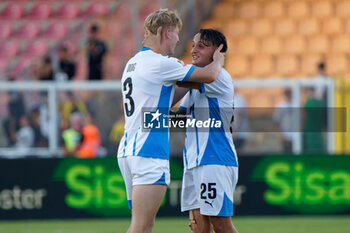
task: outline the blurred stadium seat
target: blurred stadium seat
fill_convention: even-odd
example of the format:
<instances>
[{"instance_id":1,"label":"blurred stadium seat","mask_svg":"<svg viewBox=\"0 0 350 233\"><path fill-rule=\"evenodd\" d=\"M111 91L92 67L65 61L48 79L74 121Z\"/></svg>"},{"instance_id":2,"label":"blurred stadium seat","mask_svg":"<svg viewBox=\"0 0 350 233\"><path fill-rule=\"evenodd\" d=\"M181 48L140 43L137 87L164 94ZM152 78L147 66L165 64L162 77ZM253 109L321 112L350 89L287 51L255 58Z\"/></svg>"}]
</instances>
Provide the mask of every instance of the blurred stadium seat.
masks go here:
<instances>
[{"instance_id":1,"label":"blurred stadium seat","mask_svg":"<svg viewBox=\"0 0 350 233\"><path fill-rule=\"evenodd\" d=\"M327 68L327 74L328 74L334 77L337 77L345 73L347 70L349 66L349 59L347 55L348 54L341 53L343 54L327 54L326 60Z\"/></svg>"},{"instance_id":2,"label":"blurred stadium seat","mask_svg":"<svg viewBox=\"0 0 350 233\"><path fill-rule=\"evenodd\" d=\"M330 46L330 42L328 37L324 35L316 35L309 38L307 44L307 48L310 53L323 54L327 53L329 50Z\"/></svg>"},{"instance_id":3,"label":"blurred stadium seat","mask_svg":"<svg viewBox=\"0 0 350 233\"><path fill-rule=\"evenodd\" d=\"M343 33L344 29L343 21L339 18L333 17L335 18L330 18L324 19L322 26L322 33L327 35L332 36Z\"/></svg>"},{"instance_id":4,"label":"blurred stadium seat","mask_svg":"<svg viewBox=\"0 0 350 233\"><path fill-rule=\"evenodd\" d=\"M14 41L4 41L6 42L0 43L0 57L6 59L6 58L10 58L16 56L19 52L19 48L18 44Z\"/></svg>"},{"instance_id":5,"label":"blurred stadium seat","mask_svg":"<svg viewBox=\"0 0 350 233\"><path fill-rule=\"evenodd\" d=\"M11 71L11 74L15 76L20 73L24 71L25 69L29 68L32 63L33 59L29 57L22 57L18 59L14 65Z\"/></svg>"},{"instance_id":6,"label":"blurred stadium seat","mask_svg":"<svg viewBox=\"0 0 350 233\"><path fill-rule=\"evenodd\" d=\"M285 37L283 49L284 53L289 54L301 54L305 52L306 46L306 42L304 38L304 37L301 36L296 34L297 35L292 35L286 38Z\"/></svg>"},{"instance_id":7,"label":"blurred stadium seat","mask_svg":"<svg viewBox=\"0 0 350 233\"><path fill-rule=\"evenodd\" d=\"M18 29L16 34L15 35L16 38L28 39L32 39L37 37L40 32L40 29L38 23L31 22L29 21L25 21Z\"/></svg>"},{"instance_id":8,"label":"blurred stadium seat","mask_svg":"<svg viewBox=\"0 0 350 233\"><path fill-rule=\"evenodd\" d=\"M0 72L3 73L7 71L8 65L7 60L4 60L0 59ZM1 78L1 74L0 76Z\"/></svg>"},{"instance_id":9,"label":"blurred stadium seat","mask_svg":"<svg viewBox=\"0 0 350 233\"><path fill-rule=\"evenodd\" d=\"M242 2L238 9L239 9L238 15L240 18L247 19L253 19L259 17L261 12L261 7L259 2L257 1L245 1L243 2Z\"/></svg>"},{"instance_id":10,"label":"blurred stadium seat","mask_svg":"<svg viewBox=\"0 0 350 233\"><path fill-rule=\"evenodd\" d=\"M37 58L46 54L47 51L48 53L49 46L47 41L45 40L35 40L28 44L23 53L23 57L26 58Z\"/></svg>"},{"instance_id":11,"label":"blurred stadium seat","mask_svg":"<svg viewBox=\"0 0 350 233\"><path fill-rule=\"evenodd\" d=\"M335 1L336 7L336 15L342 18L348 19L350 14L350 1L346 0Z\"/></svg>"},{"instance_id":12,"label":"blurred stadium seat","mask_svg":"<svg viewBox=\"0 0 350 233\"><path fill-rule=\"evenodd\" d=\"M228 37L241 37L247 34L248 30L248 24L245 20L239 19L231 19L228 23L225 29L226 32Z\"/></svg>"},{"instance_id":13,"label":"blurred stadium seat","mask_svg":"<svg viewBox=\"0 0 350 233\"><path fill-rule=\"evenodd\" d=\"M61 19L74 19L78 17L80 13L80 7L77 3L73 2L65 2L58 10L57 15L56 13L56 18Z\"/></svg>"},{"instance_id":14,"label":"blurred stadium seat","mask_svg":"<svg viewBox=\"0 0 350 233\"><path fill-rule=\"evenodd\" d=\"M251 33L253 36L260 37L266 36L270 34L271 34L272 30L272 24L269 20L265 19L261 19L260 18L253 20L253 22L251 24Z\"/></svg>"},{"instance_id":15,"label":"blurred stadium seat","mask_svg":"<svg viewBox=\"0 0 350 233\"><path fill-rule=\"evenodd\" d=\"M248 73L249 67L249 62L247 58L248 57L240 56L234 56L234 55L228 57L226 62L225 67L232 77L245 77L249 72Z\"/></svg>"},{"instance_id":16,"label":"blurred stadium seat","mask_svg":"<svg viewBox=\"0 0 350 233\"><path fill-rule=\"evenodd\" d=\"M298 28L298 33L301 35L305 36L309 36L317 34L320 32L320 28L319 21L316 19L310 18L306 18L306 19L299 21Z\"/></svg>"},{"instance_id":17,"label":"blurred stadium seat","mask_svg":"<svg viewBox=\"0 0 350 233\"><path fill-rule=\"evenodd\" d=\"M64 37L68 31L68 28L66 23L57 21L49 25L43 35L45 38L49 38L58 39Z\"/></svg>"},{"instance_id":18,"label":"blurred stadium seat","mask_svg":"<svg viewBox=\"0 0 350 233\"><path fill-rule=\"evenodd\" d=\"M274 30L276 35L283 36L288 36L296 34L297 29L296 28L296 23L291 19L287 18L283 18L281 19L276 21L275 24Z\"/></svg>"},{"instance_id":19,"label":"blurred stadium seat","mask_svg":"<svg viewBox=\"0 0 350 233\"><path fill-rule=\"evenodd\" d=\"M216 5L213 12L214 17L218 20L222 21L231 19L235 14L235 9L233 4L229 2L228 3L224 3Z\"/></svg>"},{"instance_id":20,"label":"blurred stadium seat","mask_svg":"<svg viewBox=\"0 0 350 233\"><path fill-rule=\"evenodd\" d=\"M322 56L318 54L308 54L306 53L301 56L301 65L300 70L301 76L309 77L311 76L315 76L317 73L317 66L322 60Z\"/></svg>"},{"instance_id":21,"label":"blurred stadium seat","mask_svg":"<svg viewBox=\"0 0 350 233\"><path fill-rule=\"evenodd\" d=\"M270 19L275 19L277 20L283 18L283 17L286 13L286 11L284 5L282 1L266 1L264 7L263 6L264 17Z\"/></svg>"},{"instance_id":22,"label":"blurred stadium seat","mask_svg":"<svg viewBox=\"0 0 350 233\"><path fill-rule=\"evenodd\" d=\"M327 18L331 17L334 13L333 6L332 2L328 0L319 0L313 2L311 8L311 12L312 17L319 18Z\"/></svg>"},{"instance_id":23,"label":"blurred stadium seat","mask_svg":"<svg viewBox=\"0 0 350 233\"><path fill-rule=\"evenodd\" d=\"M296 1L289 1L287 2L288 6L288 16L293 19L303 20L304 19L308 18L310 15L310 10L309 5L307 1L298 0Z\"/></svg>"},{"instance_id":24,"label":"blurred stadium seat","mask_svg":"<svg viewBox=\"0 0 350 233\"><path fill-rule=\"evenodd\" d=\"M87 7L87 9L85 13L87 15L104 15L108 13L108 7L107 3L103 2L95 2L91 4Z\"/></svg>"},{"instance_id":25,"label":"blurred stadium seat","mask_svg":"<svg viewBox=\"0 0 350 233\"><path fill-rule=\"evenodd\" d=\"M343 35L336 36L332 38L331 43L331 51L335 53L349 53L350 49L350 36L345 34L341 34Z\"/></svg>"},{"instance_id":26,"label":"blurred stadium seat","mask_svg":"<svg viewBox=\"0 0 350 233\"><path fill-rule=\"evenodd\" d=\"M281 55L276 57L276 74L281 77L295 77L298 71L299 66L298 65L298 61L296 56L292 55Z\"/></svg>"},{"instance_id":27,"label":"blurred stadium seat","mask_svg":"<svg viewBox=\"0 0 350 233\"><path fill-rule=\"evenodd\" d=\"M268 36L262 39L260 48L260 52L263 54L274 55L280 54L282 51L282 46L283 48L282 41L279 36L270 35L272 36Z\"/></svg>"},{"instance_id":28,"label":"blurred stadium seat","mask_svg":"<svg viewBox=\"0 0 350 233\"><path fill-rule=\"evenodd\" d=\"M52 15L53 11L51 4L49 4L46 2L37 2L32 8L29 13L28 17L29 19L38 20L42 20L47 19Z\"/></svg>"},{"instance_id":29,"label":"blurred stadium seat","mask_svg":"<svg viewBox=\"0 0 350 233\"><path fill-rule=\"evenodd\" d=\"M238 39L237 44L236 51L238 54L245 55L251 55L257 53L258 49L258 40L256 37L252 36L248 36Z\"/></svg>"},{"instance_id":30,"label":"blurred stadium seat","mask_svg":"<svg viewBox=\"0 0 350 233\"><path fill-rule=\"evenodd\" d=\"M273 71L273 61L271 56L265 55L257 55L252 58L252 76L257 77L270 77Z\"/></svg>"},{"instance_id":31,"label":"blurred stadium seat","mask_svg":"<svg viewBox=\"0 0 350 233\"><path fill-rule=\"evenodd\" d=\"M12 33L12 23L4 21L5 22L0 22L0 40L2 39L6 39L10 37Z\"/></svg>"},{"instance_id":32,"label":"blurred stadium seat","mask_svg":"<svg viewBox=\"0 0 350 233\"><path fill-rule=\"evenodd\" d=\"M23 4L20 3L22 2L9 2L4 8L1 13L1 17L0 18L6 20L15 20L19 19L23 17L25 13L25 10Z\"/></svg>"}]
</instances>

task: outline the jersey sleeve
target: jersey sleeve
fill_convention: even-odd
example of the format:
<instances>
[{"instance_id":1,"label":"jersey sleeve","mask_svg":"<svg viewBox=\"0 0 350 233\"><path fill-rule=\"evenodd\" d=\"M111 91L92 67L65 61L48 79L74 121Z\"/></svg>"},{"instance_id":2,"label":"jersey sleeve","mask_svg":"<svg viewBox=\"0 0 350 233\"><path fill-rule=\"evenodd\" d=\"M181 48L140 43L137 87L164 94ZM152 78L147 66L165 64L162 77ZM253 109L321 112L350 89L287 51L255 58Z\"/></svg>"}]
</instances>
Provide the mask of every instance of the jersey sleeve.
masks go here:
<instances>
[{"instance_id":1,"label":"jersey sleeve","mask_svg":"<svg viewBox=\"0 0 350 233\"><path fill-rule=\"evenodd\" d=\"M195 66L186 64L180 60L171 57L167 57L163 59L162 59L160 67L160 78L167 84L173 84L178 81L183 82L185 82L190 76L194 70Z\"/></svg>"},{"instance_id":2,"label":"jersey sleeve","mask_svg":"<svg viewBox=\"0 0 350 233\"><path fill-rule=\"evenodd\" d=\"M233 85L232 82L227 82L227 77L226 78L224 77L225 73L221 72L221 73L217 79L213 82L212 83L208 83L200 84L200 93L205 94L208 96L210 96L215 95L215 96L223 94L227 91L229 91L231 90ZM232 80L230 79L232 78L228 79L228 80Z\"/></svg>"}]
</instances>

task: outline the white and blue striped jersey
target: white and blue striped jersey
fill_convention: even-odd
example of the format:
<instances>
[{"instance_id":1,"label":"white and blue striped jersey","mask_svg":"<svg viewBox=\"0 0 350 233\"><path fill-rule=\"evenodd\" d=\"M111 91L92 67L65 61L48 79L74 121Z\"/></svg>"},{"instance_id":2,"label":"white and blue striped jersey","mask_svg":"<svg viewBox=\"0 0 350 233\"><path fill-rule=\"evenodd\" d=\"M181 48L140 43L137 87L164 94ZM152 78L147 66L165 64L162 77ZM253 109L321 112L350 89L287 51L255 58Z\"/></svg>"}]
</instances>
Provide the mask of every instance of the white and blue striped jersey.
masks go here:
<instances>
[{"instance_id":1,"label":"white and blue striped jersey","mask_svg":"<svg viewBox=\"0 0 350 233\"><path fill-rule=\"evenodd\" d=\"M143 108L159 109L160 113L164 114L168 114L169 108L172 102L176 81L186 81L194 70L195 66L187 65L175 58L168 57L154 52L148 48L143 48L133 57L127 63L121 79L125 121L124 135L120 142L118 152L118 157L133 156L139 156L163 159L169 159L169 132L154 132L154 129L148 131L142 130Z\"/></svg>"},{"instance_id":2,"label":"white and blue striped jersey","mask_svg":"<svg viewBox=\"0 0 350 233\"><path fill-rule=\"evenodd\" d=\"M192 115L187 120L195 119L204 121L210 119L218 120L222 122L221 127L215 129L211 127L208 130L204 131L196 127L192 129L187 128L186 132L185 145L183 152L184 160L184 169L190 169L202 165L215 165L238 166L238 161L230 130L233 118L233 103L234 91L232 79L226 70L223 68L217 80L209 84L200 84L202 90L192 90L186 94L181 103L180 110L185 111L187 115Z\"/></svg>"}]
</instances>

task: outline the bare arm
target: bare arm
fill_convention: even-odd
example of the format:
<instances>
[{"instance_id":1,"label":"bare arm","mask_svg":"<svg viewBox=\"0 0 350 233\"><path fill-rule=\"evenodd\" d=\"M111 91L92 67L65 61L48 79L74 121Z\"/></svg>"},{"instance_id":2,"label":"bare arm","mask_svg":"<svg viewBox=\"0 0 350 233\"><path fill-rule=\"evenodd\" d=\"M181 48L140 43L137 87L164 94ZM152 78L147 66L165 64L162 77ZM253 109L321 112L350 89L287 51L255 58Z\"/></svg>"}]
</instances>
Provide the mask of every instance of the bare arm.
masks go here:
<instances>
[{"instance_id":1,"label":"bare arm","mask_svg":"<svg viewBox=\"0 0 350 233\"><path fill-rule=\"evenodd\" d=\"M220 45L215 51L213 55L213 62L204 67L196 67L196 68L190 76L187 81L197 82L206 83L210 83L216 80L216 79L219 75L222 69L224 63L224 59L225 53L221 53L220 51L224 45Z\"/></svg>"},{"instance_id":2,"label":"bare arm","mask_svg":"<svg viewBox=\"0 0 350 233\"><path fill-rule=\"evenodd\" d=\"M176 84L177 86L175 90L174 99L173 97L172 107L176 105L183 97L187 92L190 89L199 89L200 91L200 84L195 82L188 82L180 83L182 82L177 82Z\"/></svg>"},{"instance_id":3,"label":"bare arm","mask_svg":"<svg viewBox=\"0 0 350 233\"><path fill-rule=\"evenodd\" d=\"M175 92L173 100L171 107L172 107L178 103L188 91L190 89L183 87L179 87L177 86L175 90Z\"/></svg>"}]
</instances>

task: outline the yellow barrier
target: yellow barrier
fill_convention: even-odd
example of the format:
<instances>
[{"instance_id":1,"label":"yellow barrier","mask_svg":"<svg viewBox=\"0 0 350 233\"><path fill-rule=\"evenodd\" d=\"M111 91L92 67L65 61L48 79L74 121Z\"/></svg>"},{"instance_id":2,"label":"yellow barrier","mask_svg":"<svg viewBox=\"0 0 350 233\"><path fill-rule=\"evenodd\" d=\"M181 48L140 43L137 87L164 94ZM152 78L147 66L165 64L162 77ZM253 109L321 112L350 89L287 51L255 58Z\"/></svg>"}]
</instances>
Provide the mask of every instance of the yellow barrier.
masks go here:
<instances>
[{"instance_id":1,"label":"yellow barrier","mask_svg":"<svg viewBox=\"0 0 350 233\"><path fill-rule=\"evenodd\" d=\"M335 84L335 107L339 108L340 107L345 107L346 109L346 114L345 116L341 114L337 114L337 110L336 112L335 121L335 129L344 129L345 126L346 128L346 132L336 132L335 135L335 152L338 154L343 154L350 153L350 124L348 121L350 112L350 80L346 80L338 79ZM346 120L341 118L346 117ZM345 123L345 125L341 125Z\"/></svg>"}]
</instances>

